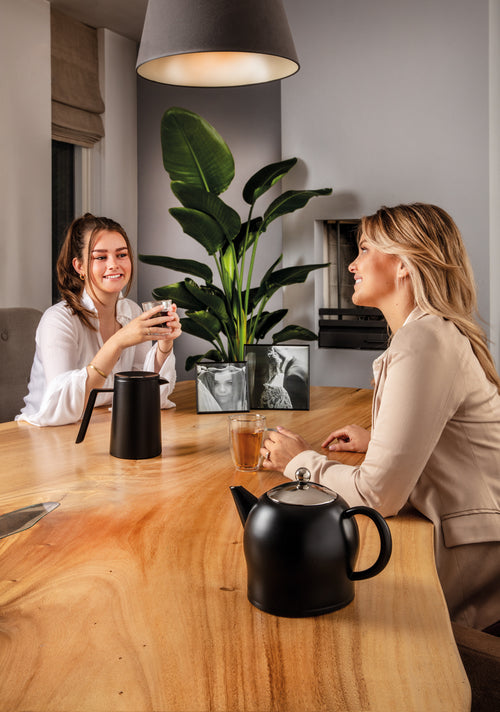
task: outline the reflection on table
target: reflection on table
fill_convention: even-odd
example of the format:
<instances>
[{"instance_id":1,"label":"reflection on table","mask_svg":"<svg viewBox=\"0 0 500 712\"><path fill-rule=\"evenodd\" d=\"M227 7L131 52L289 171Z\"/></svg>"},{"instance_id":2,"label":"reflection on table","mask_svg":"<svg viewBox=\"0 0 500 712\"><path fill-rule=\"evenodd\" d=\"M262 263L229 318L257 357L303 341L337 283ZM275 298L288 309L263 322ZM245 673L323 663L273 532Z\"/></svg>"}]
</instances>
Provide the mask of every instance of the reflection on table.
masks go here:
<instances>
[{"instance_id":1,"label":"reflection on table","mask_svg":"<svg viewBox=\"0 0 500 712\"><path fill-rule=\"evenodd\" d=\"M470 689L457 652L433 560L431 523L411 513L388 520L393 538L393 555L386 569L375 578L357 583L355 600L344 609L317 618L297 619L278 618L257 610L246 599L246 569L242 545L243 530L231 498L230 485L241 484L258 496L285 479L277 473L242 474L234 471L228 450L226 414L196 414L194 382L179 383L172 398L178 407L162 413L163 455L147 461L120 460L109 455L110 413L106 408L96 410L83 443L75 445L78 424L56 428L36 428L20 422L0 425L0 514L37 502L57 501L62 504L26 532L0 539L0 710L61 711L252 711L387 710L456 712L470 709ZM371 392L363 389L311 388L311 411L266 411L269 426L281 424L302 433L316 448L332 428L351 421L369 426ZM359 518L361 552L357 568L367 567L377 557L378 536L366 518ZM355 464L361 456L347 453L341 460Z\"/></svg>"}]
</instances>

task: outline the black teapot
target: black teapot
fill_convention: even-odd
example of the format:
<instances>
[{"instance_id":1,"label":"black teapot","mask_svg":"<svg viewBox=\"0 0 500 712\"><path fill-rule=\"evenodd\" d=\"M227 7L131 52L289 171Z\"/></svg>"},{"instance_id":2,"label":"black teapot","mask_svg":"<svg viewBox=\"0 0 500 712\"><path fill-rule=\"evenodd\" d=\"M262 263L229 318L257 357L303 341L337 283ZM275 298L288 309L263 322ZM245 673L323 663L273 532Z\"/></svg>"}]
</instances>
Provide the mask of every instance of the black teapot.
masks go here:
<instances>
[{"instance_id":1,"label":"black teapot","mask_svg":"<svg viewBox=\"0 0 500 712\"><path fill-rule=\"evenodd\" d=\"M155 372L143 371L128 371L114 374L114 388L91 389L76 442L81 443L85 436L97 395L101 392L113 392L112 419L110 441L110 454L118 458L127 459L144 459L158 456L162 451L161 430L160 385L168 383Z\"/></svg>"},{"instance_id":2,"label":"black teapot","mask_svg":"<svg viewBox=\"0 0 500 712\"><path fill-rule=\"evenodd\" d=\"M381 572L389 561L392 550L392 541L389 528L383 517L374 509L364 506L349 507L339 495L323 485L310 482L310 472L305 468L298 468L295 481L282 484L268 491L258 499L243 487L239 486L230 488L244 528L244 552L247 565L248 585L247 592L249 601L259 609L278 616L295 617L317 616L344 607L354 599L354 581L370 578ZM354 571L359 545L359 535L357 523L353 517L358 514L366 515L374 521L380 537L381 545L379 556L373 565L362 571Z\"/></svg>"}]
</instances>

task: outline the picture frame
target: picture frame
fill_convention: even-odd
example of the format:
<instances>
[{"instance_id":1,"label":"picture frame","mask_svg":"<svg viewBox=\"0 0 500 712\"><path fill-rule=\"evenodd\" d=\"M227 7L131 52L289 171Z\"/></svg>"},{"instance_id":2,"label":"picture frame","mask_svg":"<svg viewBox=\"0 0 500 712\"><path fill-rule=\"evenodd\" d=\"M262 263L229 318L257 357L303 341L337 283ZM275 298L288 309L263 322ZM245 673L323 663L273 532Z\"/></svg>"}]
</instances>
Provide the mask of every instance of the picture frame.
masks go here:
<instances>
[{"instance_id":1,"label":"picture frame","mask_svg":"<svg viewBox=\"0 0 500 712\"><path fill-rule=\"evenodd\" d=\"M248 373L250 409L309 410L310 406L310 345L266 345L256 344L245 346L245 358L248 364Z\"/></svg>"},{"instance_id":2,"label":"picture frame","mask_svg":"<svg viewBox=\"0 0 500 712\"><path fill-rule=\"evenodd\" d=\"M203 362L196 364L196 401L197 413L249 412L248 366L247 361L242 362Z\"/></svg>"}]
</instances>

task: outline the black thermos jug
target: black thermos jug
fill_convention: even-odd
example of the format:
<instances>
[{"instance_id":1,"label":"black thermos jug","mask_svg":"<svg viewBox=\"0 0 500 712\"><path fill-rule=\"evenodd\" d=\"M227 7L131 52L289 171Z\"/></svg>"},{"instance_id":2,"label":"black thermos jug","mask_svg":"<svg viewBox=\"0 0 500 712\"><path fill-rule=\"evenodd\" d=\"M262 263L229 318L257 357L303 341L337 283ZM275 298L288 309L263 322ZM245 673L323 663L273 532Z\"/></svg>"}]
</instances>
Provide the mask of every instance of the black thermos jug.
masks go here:
<instances>
[{"instance_id":1,"label":"black thermos jug","mask_svg":"<svg viewBox=\"0 0 500 712\"><path fill-rule=\"evenodd\" d=\"M93 389L90 393L76 442L81 443L85 436L97 395L101 392L113 392L112 418L110 442L110 454L118 458L127 459L144 459L158 456L162 451L161 430L160 385L168 383L155 372L141 371L129 371L114 374L114 388Z\"/></svg>"}]
</instances>

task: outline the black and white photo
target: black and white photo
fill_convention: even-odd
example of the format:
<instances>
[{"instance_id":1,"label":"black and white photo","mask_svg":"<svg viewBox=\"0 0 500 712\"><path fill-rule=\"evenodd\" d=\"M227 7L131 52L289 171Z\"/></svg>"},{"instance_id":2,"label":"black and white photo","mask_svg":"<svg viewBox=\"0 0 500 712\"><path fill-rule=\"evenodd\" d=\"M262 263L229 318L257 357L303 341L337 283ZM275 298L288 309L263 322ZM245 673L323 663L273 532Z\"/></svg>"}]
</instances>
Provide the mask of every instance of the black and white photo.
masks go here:
<instances>
[{"instance_id":1,"label":"black and white photo","mask_svg":"<svg viewBox=\"0 0 500 712\"><path fill-rule=\"evenodd\" d=\"M274 409L309 410L309 345L246 345L245 350L245 357L248 364L248 370L250 405L251 409Z\"/></svg>"},{"instance_id":2,"label":"black and white photo","mask_svg":"<svg viewBox=\"0 0 500 712\"><path fill-rule=\"evenodd\" d=\"M196 381L197 413L228 412L244 412L249 410L249 401L247 367L247 362L230 362L226 363L199 363L196 367Z\"/></svg>"}]
</instances>

